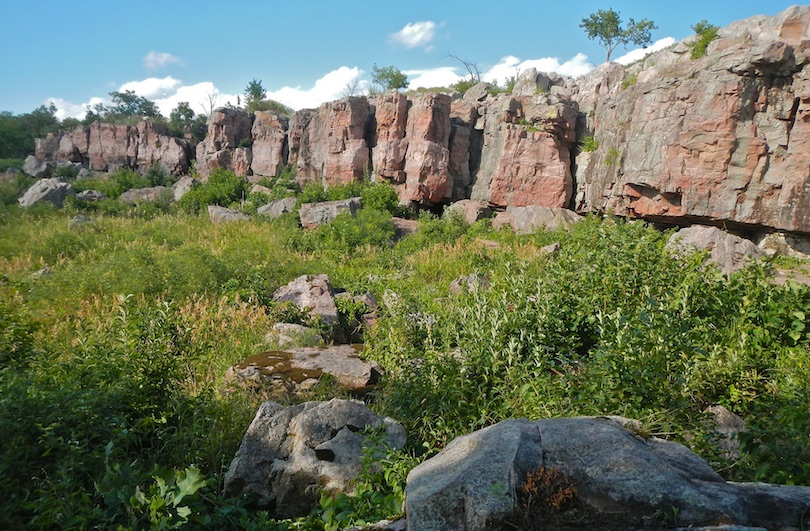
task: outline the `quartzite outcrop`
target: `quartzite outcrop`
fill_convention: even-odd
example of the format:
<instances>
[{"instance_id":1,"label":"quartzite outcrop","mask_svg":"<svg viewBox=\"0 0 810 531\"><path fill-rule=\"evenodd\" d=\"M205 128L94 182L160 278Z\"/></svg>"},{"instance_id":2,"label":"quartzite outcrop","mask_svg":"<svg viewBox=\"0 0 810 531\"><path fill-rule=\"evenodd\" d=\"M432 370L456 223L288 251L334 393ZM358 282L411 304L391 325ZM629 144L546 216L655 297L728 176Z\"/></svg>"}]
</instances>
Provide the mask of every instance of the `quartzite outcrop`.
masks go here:
<instances>
[{"instance_id":1,"label":"quartzite outcrop","mask_svg":"<svg viewBox=\"0 0 810 531\"><path fill-rule=\"evenodd\" d=\"M625 69L617 65L606 65L579 81L578 97L587 120L586 130L598 141L598 150L578 162L576 208L581 211L613 211L620 215L653 219L721 221L749 225L760 225L788 231L810 232L810 39L810 6L795 6L774 17L754 17L723 28L703 59L691 60L689 45L681 43Z\"/></svg>"},{"instance_id":2,"label":"quartzite outcrop","mask_svg":"<svg viewBox=\"0 0 810 531\"><path fill-rule=\"evenodd\" d=\"M576 80L529 69L520 76L511 94L495 94L492 86L481 82L463 95L385 93L373 98L349 97L285 116L272 111L252 113L232 108L218 109L209 117L207 138L196 147L196 169L204 177L215 167L227 168L254 181L279 174L289 164L300 183L342 184L370 175L391 181L402 199L432 206L470 198L496 208L535 206L602 212L685 224L703 222L810 234L810 6L795 6L773 17L756 16L722 29L705 57L692 60L689 39L626 67L611 62ZM187 170L189 149L181 139L169 138L151 125L123 126L97 123L37 141L36 159L53 163L79 162L99 171L125 166L141 169L156 161L177 174Z\"/></svg>"}]
</instances>

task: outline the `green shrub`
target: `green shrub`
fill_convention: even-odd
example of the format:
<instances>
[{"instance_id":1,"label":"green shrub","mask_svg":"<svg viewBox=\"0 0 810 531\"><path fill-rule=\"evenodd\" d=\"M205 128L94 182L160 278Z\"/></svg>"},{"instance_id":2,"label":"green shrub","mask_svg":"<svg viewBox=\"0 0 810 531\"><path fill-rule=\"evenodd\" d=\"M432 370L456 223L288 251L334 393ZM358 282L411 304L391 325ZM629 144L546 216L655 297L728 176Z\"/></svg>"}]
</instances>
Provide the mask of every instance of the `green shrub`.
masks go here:
<instances>
[{"instance_id":1,"label":"green shrub","mask_svg":"<svg viewBox=\"0 0 810 531\"><path fill-rule=\"evenodd\" d=\"M247 191L247 181L230 171L219 168L215 168L209 175L208 181L197 186L184 195L179 202L180 208L189 213L200 213L209 205L229 206L239 202Z\"/></svg>"},{"instance_id":2,"label":"green shrub","mask_svg":"<svg viewBox=\"0 0 810 531\"><path fill-rule=\"evenodd\" d=\"M622 81L622 89L626 89L636 84L638 79L638 73L628 73Z\"/></svg>"},{"instance_id":3,"label":"green shrub","mask_svg":"<svg viewBox=\"0 0 810 531\"><path fill-rule=\"evenodd\" d=\"M110 173L106 177L91 179L74 181L72 185L75 191L80 192L86 190L96 190L102 193L109 198L116 199L127 190L139 188L145 188L153 186L148 177L128 168L121 168Z\"/></svg>"},{"instance_id":4,"label":"green shrub","mask_svg":"<svg viewBox=\"0 0 810 531\"><path fill-rule=\"evenodd\" d=\"M691 26L697 37L691 46L691 59L698 59L705 56L710 43L718 37L719 26L710 24L705 19Z\"/></svg>"},{"instance_id":5,"label":"green shrub","mask_svg":"<svg viewBox=\"0 0 810 531\"><path fill-rule=\"evenodd\" d=\"M24 193L27 188L34 184L35 179L20 172L16 174L12 177L6 180L0 180L0 205L16 205L19 197Z\"/></svg>"},{"instance_id":6,"label":"green shrub","mask_svg":"<svg viewBox=\"0 0 810 531\"><path fill-rule=\"evenodd\" d=\"M4 158L0 160L0 172L4 172L10 168L15 168L21 170L24 163L24 160L20 158Z\"/></svg>"},{"instance_id":7,"label":"green shrub","mask_svg":"<svg viewBox=\"0 0 810 531\"><path fill-rule=\"evenodd\" d=\"M70 164L65 164L58 167L54 169L52 177L60 177L66 179L74 179L78 176L78 171L74 165Z\"/></svg>"},{"instance_id":8,"label":"green shrub","mask_svg":"<svg viewBox=\"0 0 810 531\"><path fill-rule=\"evenodd\" d=\"M597 139L593 136L584 136L579 143L583 152L593 152L598 149L599 143Z\"/></svg>"}]
</instances>

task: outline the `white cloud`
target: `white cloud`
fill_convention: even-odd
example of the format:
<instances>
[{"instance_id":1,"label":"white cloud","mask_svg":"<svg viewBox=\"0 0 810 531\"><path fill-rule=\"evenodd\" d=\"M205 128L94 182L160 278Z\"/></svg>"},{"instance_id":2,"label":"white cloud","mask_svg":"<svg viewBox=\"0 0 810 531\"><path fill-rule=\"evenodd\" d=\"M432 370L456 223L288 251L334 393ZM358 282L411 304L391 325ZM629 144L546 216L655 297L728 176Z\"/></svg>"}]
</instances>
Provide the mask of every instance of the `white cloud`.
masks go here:
<instances>
[{"instance_id":1,"label":"white cloud","mask_svg":"<svg viewBox=\"0 0 810 531\"><path fill-rule=\"evenodd\" d=\"M183 64L180 58L172 54L163 52L149 51L145 57L144 55L143 61L144 67L148 69L158 69L170 64Z\"/></svg>"},{"instance_id":2,"label":"white cloud","mask_svg":"<svg viewBox=\"0 0 810 531\"><path fill-rule=\"evenodd\" d=\"M118 92L132 91L137 95L149 99L164 98L176 91L179 86L181 86L181 81L169 76L162 78L156 78L152 77L139 81L132 81L125 83L119 87Z\"/></svg>"},{"instance_id":3,"label":"white cloud","mask_svg":"<svg viewBox=\"0 0 810 531\"><path fill-rule=\"evenodd\" d=\"M280 102L294 109L313 108L325 102L341 98L347 93L347 87L357 81L358 83L356 95L368 88L369 82L359 79L364 72L356 67L350 68L345 66L341 67L328 73L317 80L312 88L306 89L300 87L284 87L278 90L267 92L267 97Z\"/></svg>"},{"instance_id":4,"label":"white cloud","mask_svg":"<svg viewBox=\"0 0 810 531\"><path fill-rule=\"evenodd\" d=\"M236 106L238 101L238 95L234 95L221 92L212 82L202 82L192 85L178 87L176 91L166 97L155 99L154 101L162 115L168 118L172 110L176 108L180 102L187 102L193 111L198 114L207 114L210 110L212 103L214 108L220 107L229 104Z\"/></svg>"},{"instance_id":5,"label":"white cloud","mask_svg":"<svg viewBox=\"0 0 810 531\"><path fill-rule=\"evenodd\" d=\"M461 80L463 76L457 75L455 67L438 67L438 68L418 70L411 70L403 71L408 77L409 84L408 89L440 87L446 87Z\"/></svg>"},{"instance_id":6,"label":"white cloud","mask_svg":"<svg viewBox=\"0 0 810 531\"><path fill-rule=\"evenodd\" d=\"M635 49L616 59L614 61L623 65L627 65L641 59L650 54L668 47L678 41L672 37L667 37L657 41L647 48L641 48Z\"/></svg>"},{"instance_id":7,"label":"white cloud","mask_svg":"<svg viewBox=\"0 0 810 531\"><path fill-rule=\"evenodd\" d=\"M436 24L432 21L422 21L407 24L399 31L390 35L389 37L391 41L402 45L408 48L424 47L427 52L432 49L432 42L436 33Z\"/></svg>"},{"instance_id":8,"label":"white cloud","mask_svg":"<svg viewBox=\"0 0 810 531\"><path fill-rule=\"evenodd\" d=\"M60 120L67 118L73 118L82 119L86 116L87 107L91 108L98 104L107 104L109 100L99 97L93 97L85 103L76 104L61 98L49 98L43 103L47 106L53 103L57 110L55 116Z\"/></svg>"},{"instance_id":9,"label":"white cloud","mask_svg":"<svg viewBox=\"0 0 810 531\"><path fill-rule=\"evenodd\" d=\"M570 59L562 63L557 58L551 57L526 60L522 61L515 56L506 56L497 64L485 71L482 75L483 80L490 82L503 84L509 78L519 74L531 68L535 68L539 72L555 72L561 75L576 77L586 74L596 67L588 61L587 55L579 53Z\"/></svg>"}]
</instances>

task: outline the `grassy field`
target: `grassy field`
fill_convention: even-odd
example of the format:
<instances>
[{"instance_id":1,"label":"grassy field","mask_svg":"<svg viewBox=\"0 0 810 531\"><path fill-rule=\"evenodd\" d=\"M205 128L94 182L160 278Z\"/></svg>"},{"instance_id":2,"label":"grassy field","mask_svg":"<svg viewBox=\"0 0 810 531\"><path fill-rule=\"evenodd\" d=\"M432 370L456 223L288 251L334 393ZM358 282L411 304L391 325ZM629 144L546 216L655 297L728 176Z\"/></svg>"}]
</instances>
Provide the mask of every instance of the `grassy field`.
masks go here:
<instances>
[{"instance_id":1,"label":"grassy field","mask_svg":"<svg viewBox=\"0 0 810 531\"><path fill-rule=\"evenodd\" d=\"M793 284L777 287L768 281L768 264L756 264L728 279L704 262L700 254L676 260L663 249L668 236L638 222L590 217L570 230L519 236L481 221L470 227L457 218L420 217L420 231L392 245L390 215L397 203L381 185L345 190L346 194L362 193L371 207L314 231L301 231L294 213L280 219L214 224L200 213L199 201L216 202L201 191L184 205L122 207L112 202L96 206L72 203L64 210L40 207L22 211L12 204L25 179L0 187L0 482L0 528L218 528L327 529L399 513L406 471L455 437L506 418L617 414L642 420L646 433L683 442L705 457L728 479L810 484L810 367L806 319L810 313L810 289ZM276 321L309 322L304 313L272 301L271 292L298 276L326 272L334 285L356 294L371 292L382 302L377 326L365 332L368 356L384 366L386 378L368 400L373 409L402 421L410 436L407 450L387 455L383 470L363 475L356 496L323 496L320 510L298 521L277 522L244 501L221 497L222 476L265 393L228 388L223 375L230 365L263 350L263 336ZM742 457L732 463L721 456L703 410L719 403L745 418L749 430L741 437ZM474 273L488 277L491 288L451 297L447 288L456 277ZM341 393L325 381L304 397L278 396L281 401L329 398ZM71 228L67 222L79 212L95 221ZM559 241L559 252L546 255L541 247Z\"/></svg>"}]
</instances>

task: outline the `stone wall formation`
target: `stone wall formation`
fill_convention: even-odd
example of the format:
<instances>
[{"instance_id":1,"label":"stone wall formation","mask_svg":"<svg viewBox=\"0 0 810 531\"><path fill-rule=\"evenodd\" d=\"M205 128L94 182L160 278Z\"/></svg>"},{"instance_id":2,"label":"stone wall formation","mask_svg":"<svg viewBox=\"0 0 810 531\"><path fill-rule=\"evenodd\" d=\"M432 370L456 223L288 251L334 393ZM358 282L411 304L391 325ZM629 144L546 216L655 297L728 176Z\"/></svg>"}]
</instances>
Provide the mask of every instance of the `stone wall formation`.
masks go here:
<instances>
[{"instance_id":1,"label":"stone wall formation","mask_svg":"<svg viewBox=\"0 0 810 531\"><path fill-rule=\"evenodd\" d=\"M188 172L192 164L204 179L213 167L227 168L253 181L277 175L288 165L294 168L298 183L320 182L327 186L365 178L388 180L404 201L434 208L470 198L496 210L527 206L566 208L580 213L601 212L662 222L714 224L741 231L810 232L810 6L794 6L773 17L756 16L723 28L703 59L691 60L688 39L627 66L609 62L577 80L531 69L522 73L511 94L491 94L489 84L481 83L462 94L388 92L375 97L348 97L286 116L269 110L251 114L235 108L219 108L209 117L207 137L197 146L169 136L146 122L133 126L97 123L36 141L36 161L81 163L93 171L108 171L122 166L143 169L156 162L176 175Z\"/></svg>"}]
</instances>

